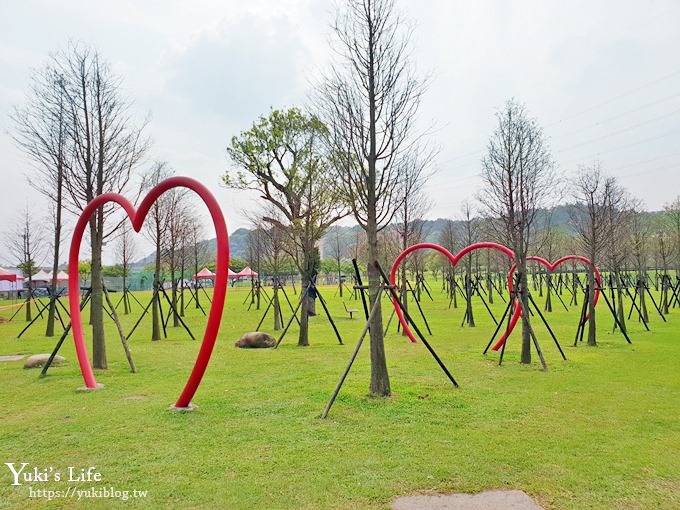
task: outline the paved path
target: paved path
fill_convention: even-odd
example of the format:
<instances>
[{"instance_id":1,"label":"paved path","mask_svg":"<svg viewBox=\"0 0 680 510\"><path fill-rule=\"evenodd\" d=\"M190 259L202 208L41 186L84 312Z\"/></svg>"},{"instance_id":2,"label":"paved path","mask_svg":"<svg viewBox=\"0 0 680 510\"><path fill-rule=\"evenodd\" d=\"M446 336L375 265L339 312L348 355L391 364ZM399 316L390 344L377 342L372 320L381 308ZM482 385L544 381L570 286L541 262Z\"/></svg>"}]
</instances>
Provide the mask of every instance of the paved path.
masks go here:
<instances>
[{"instance_id":1,"label":"paved path","mask_svg":"<svg viewBox=\"0 0 680 510\"><path fill-rule=\"evenodd\" d=\"M477 494L423 495L405 496L395 499L392 506L393 510L544 510L541 506L537 505L527 494L519 490L493 490Z\"/></svg>"},{"instance_id":2,"label":"paved path","mask_svg":"<svg viewBox=\"0 0 680 510\"><path fill-rule=\"evenodd\" d=\"M26 357L26 355L4 355L0 356L0 362L5 361L17 361L22 359Z\"/></svg>"}]
</instances>

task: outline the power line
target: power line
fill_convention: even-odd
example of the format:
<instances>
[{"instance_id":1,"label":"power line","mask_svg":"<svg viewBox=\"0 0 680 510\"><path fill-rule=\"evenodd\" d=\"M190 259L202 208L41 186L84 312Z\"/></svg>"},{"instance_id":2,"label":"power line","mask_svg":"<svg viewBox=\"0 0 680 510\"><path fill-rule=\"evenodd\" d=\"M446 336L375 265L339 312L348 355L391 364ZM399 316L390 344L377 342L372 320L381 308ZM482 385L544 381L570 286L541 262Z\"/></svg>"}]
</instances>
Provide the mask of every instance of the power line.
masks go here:
<instances>
[{"instance_id":1,"label":"power line","mask_svg":"<svg viewBox=\"0 0 680 510\"><path fill-rule=\"evenodd\" d=\"M614 132L591 139L568 147L561 150L557 152L563 152L586 145L614 136L651 123L670 117L678 113L680 113L680 109L674 111L633 125Z\"/></svg>"},{"instance_id":2,"label":"power line","mask_svg":"<svg viewBox=\"0 0 680 510\"><path fill-rule=\"evenodd\" d=\"M680 68L674 72L625 92L619 95L575 113L570 116L547 125L544 127L550 127L575 118L583 114L594 110L628 96L634 93L674 77L680 74Z\"/></svg>"},{"instance_id":3,"label":"power line","mask_svg":"<svg viewBox=\"0 0 680 510\"><path fill-rule=\"evenodd\" d=\"M649 174L668 169L673 168L680 168L680 163L674 163L676 164L671 163L671 164L666 165L636 172L621 175L617 176L620 178L624 178L633 176Z\"/></svg>"},{"instance_id":4,"label":"power line","mask_svg":"<svg viewBox=\"0 0 680 510\"><path fill-rule=\"evenodd\" d=\"M641 106L599 121L584 128L579 128L568 132L555 135L555 137L562 138L576 133L580 133L587 129L601 125L625 116L657 105L680 96L680 93L678 93Z\"/></svg>"},{"instance_id":5,"label":"power line","mask_svg":"<svg viewBox=\"0 0 680 510\"><path fill-rule=\"evenodd\" d=\"M680 129L677 129L670 132L664 133L660 135L641 140L635 142L629 143L612 148L605 151L598 151L597 156L602 154L606 154L620 150L625 149L659 139L678 133ZM570 163L585 159L585 158L576 158L568 161Z\"/></svg>"}]
</instances>

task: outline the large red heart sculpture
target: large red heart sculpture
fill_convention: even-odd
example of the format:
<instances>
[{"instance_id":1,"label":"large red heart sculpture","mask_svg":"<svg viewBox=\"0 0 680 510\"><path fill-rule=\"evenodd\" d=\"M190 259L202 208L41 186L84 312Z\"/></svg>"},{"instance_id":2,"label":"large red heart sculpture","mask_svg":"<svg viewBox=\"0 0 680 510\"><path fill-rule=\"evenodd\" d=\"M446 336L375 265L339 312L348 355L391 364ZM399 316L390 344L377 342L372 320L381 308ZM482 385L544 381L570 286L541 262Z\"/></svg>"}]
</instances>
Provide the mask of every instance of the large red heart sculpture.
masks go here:
<instances>
[{"instance_id":1,"label":"large red heart sculpture","mask_svg":"<svg viewBox=\"0 0 680 510\"><path fill-rule=\"evenodd\" d=\"M225 221L218 203L208 188L196 180L186 177L173 177L163 181L150 190L137 209L124 197L115 193L107 193L96 197L85 207L75 227L69 254L69 303L74 341L79 363L86 387L91 390L98 387L90 364L84 338L80 309L80 297L78 263L81 241L90 218L98 208L109 202L116 202L126 211L136 232L140 231L151 206L162 193L174 187L185 187L193 190L200 196L208 208L216 230L217 247L214 291L211 308L202 343L192 371L183 390L175 404L177 409L188 408L206 370L219 331L226 293L229 259L228 235Z\"/></svg>"},{"instance_id":2,"label":"large red heart sculpture","mask_svg":"<svg viewBox=\"0 0 680 510\"><path fill-rule=\"evenodd\" d=\"M598 288L595 290L594 299L594 303L597 304L600 295L601 279L601 275L598 267L593 265L589 259L583 256L577 255L568 255L558 259L553 264L541 257L535 256L528 256L526 261L534 261L539 263L546 267L552 273L557 267L566 262L574 260L579 261L586 265L592 266L595 274L595 279L598 284ZM518 320L521 315L521 309L519 314L514 314L506 331L492 348L495 351L501 348L514 329ZM508 289L512 295L514 273L517 265L513 265L508 274ZM588 314L582 319L584 324L588 319Z\"/></svg>"},{"instance_id":3,"label":"large red heart sculpture","mask_svg":"<svg viewBox=\"0 0 680 510\"><path fill-rule=\"evenodd\" d=\"M433 249L445 255L454 267L466 254L479 249L493 249L501 252L508 256L511 260L514 260L514 252L505 246L497 243L489 242L479 242L465 247L454 256L448 250L437 244L433 243L420 243L412 246L406 249L395 259L390 274L390 284L394 286L396 283L396 275L400 264L406 256L415 251L423 249ZM412 332L396 299L392 298L394 308L405 333L413 343L418 343ZM512 325L516 323L521 311L518 303L515 303L514 311L511 320Z\"/></svg>"}]
</instances>

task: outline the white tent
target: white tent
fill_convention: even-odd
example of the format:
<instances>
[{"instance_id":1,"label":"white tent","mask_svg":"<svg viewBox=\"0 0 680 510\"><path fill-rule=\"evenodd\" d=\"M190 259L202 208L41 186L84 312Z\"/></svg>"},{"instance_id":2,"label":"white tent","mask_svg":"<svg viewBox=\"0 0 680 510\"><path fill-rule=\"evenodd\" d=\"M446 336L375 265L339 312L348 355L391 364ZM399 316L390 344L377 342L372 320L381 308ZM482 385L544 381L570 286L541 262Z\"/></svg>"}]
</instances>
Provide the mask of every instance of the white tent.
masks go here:
<instances>
[{"instance_id":1,"label":"white tent","mask_svg":"<svg viewBox=\"0 0 680 510\"><path fill-rule=\"evenodd\" d=\"M42 269L32 276L32 282L44 282L51 283L53 279L52 272L47 272ZM68 274L62 270L58 272L56 279L59 283L68 281Z\"/></svg>"},{"instance_id":2,"label":"white tent","mask_svg":"<svg viewBox=\"0 0 680 510\"><path fill-rule=\"evenodd\" d=\"M52 278L52 277L51 273L49 273L41 269L41 270L36 273L37 274L32 275L31 280L34 282L51 282Z\"/></svg>"}]
</instances>

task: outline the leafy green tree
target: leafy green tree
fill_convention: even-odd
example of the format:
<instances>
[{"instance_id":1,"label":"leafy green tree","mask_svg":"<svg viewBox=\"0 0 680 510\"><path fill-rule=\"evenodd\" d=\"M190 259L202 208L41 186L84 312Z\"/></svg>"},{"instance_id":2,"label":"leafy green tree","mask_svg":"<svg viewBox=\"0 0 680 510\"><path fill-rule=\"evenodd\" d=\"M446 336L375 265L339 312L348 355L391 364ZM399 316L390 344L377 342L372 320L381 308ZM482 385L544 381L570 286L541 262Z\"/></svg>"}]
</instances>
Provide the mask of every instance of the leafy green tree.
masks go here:
<instances>
[{"instance_id":1,"label":"leafy green tree","mask_svg":"<svg viewBox=\"0 0 680 510\"><path fill-rule=\"evenodd\" d=\"M233 138L227 150L234 165L223 177L224 184L233 189L254 190L260 193L261 198L275 207L280 214L280 218L263 218L263 220L277 226L288 235L291 241L290 255L299 255L295 259L302 278L302 285L305 289L312 277L315 267L315 245L333 223L348 214L336 190L337 177L324 152L323 141L327 131L325 126L317 117L308 115L295 108L287 110L274 110L267 116L261 116L250 129ZM298 343L299 347L309 345L308 332L308 317L313 307L313 296L303 296L300 333Z\"/></svg>"},{"instance_id":2,"label":"leafy green tree","mask_svg":"<svg viewBox=\"0 0 680 510\"><path fill-rule=\"evenodd\" d=\"M235 272L239 272L244 269L247 265L246 261L240 258L234 257L230 257L229 263L230 265L230 269ZM208 263L206 267L209 269L214 270L214 263Z\"/></svg>"},{"instance_id":3,"label":"leafy green tree","mask_svg":"<svg viewBox=\"0 0 680 510\"><path fill-rule=\"evenodd\" d=\"M83 281L87 280L91 274L92 270L92 264L91 260L85 260L83 261L79 261L78 266L78 271L80 280Z\"/></svg>"},{"instance_id":4,"label":"leafy green tree","mask_svg":"<svg viewBox=\"0 0 680 510\"><path fill-rule=\"evenodd\" d=\"M106 266L102 268L102 275L108 277L122 277L126 275L122 264L117 264L110 266Z\"/></svg>"}]
</instances>

